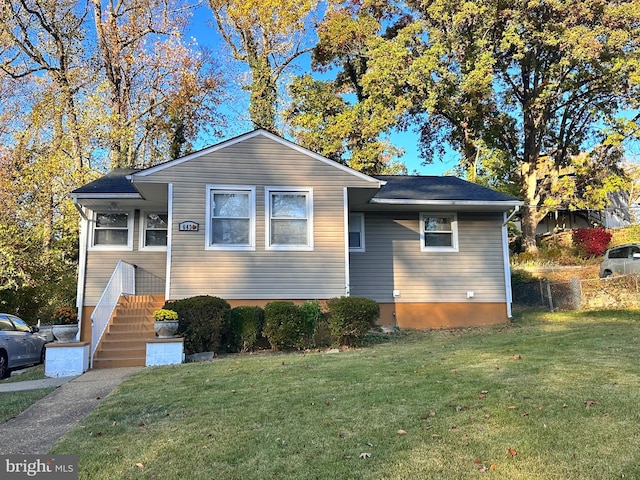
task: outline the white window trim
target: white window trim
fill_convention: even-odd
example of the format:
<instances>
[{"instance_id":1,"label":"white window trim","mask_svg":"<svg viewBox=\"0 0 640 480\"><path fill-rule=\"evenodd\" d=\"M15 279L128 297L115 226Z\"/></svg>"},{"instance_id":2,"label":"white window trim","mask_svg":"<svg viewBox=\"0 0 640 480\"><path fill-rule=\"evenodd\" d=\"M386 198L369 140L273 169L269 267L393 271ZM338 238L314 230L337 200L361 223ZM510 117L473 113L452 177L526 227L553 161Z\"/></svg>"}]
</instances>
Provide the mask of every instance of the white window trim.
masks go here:
<instances>
[{"instance_id":1,"label":"white window trim","mask_svg":"<svg viewBox=\"0 0 640 480\"><path fill-rule=\"evenodd\" d=\"M458 235L458 228L457 213L453 212L420 212L420 250L423 252L459 252ZM450 217L454 217L451 223L452 235L452 246L441 246L435 247L425 246L425 218L434 217L439 217L437 216Z\"/></svg>"},{"instance_id":2,"label":"white window trim","mask_svg":"<svg viewBox=\"0 0 640 480\"><path fill-rule=\"evenodd\" d=\"M265 250L294 251L314 251L314 233L313 188L309 187L282 187L270 186L265 188ZM271 245L271 193L283 192L305 194L307 201L307 245Z\"/></svg>"},{"instance_id":3,"label":"white window trim","mask_svg":"<svg viewBox=\"0 0 640 480\"><path fill-rule=\"evenodd\" d=\"M205 238L205 250L212 250L255 251L256 207L256 186L234 185L206 185L206 215ZM211 244L211 237L212 219L211 202L212 192L240 193L249 194L250 221L249 224L249 244L243 245Z\"/></svg>"},{"instance_id":4,"label":"white window trim","mask_svg":"<svg viewBox=\"0 0 640 480\"><path fill-rule=\"evenodd\" d=\"M360 212L356 213L349 213L349 217L360 217L360 223L361 227L360 232L360 247L352 248L354 247L349 247L349 252L365 252L365 222L364 213ZM350 230L347 231L347 236L350 237Z\"/></svg>"},{"instance_id":5,"label":"white window trim","mask_svg":"<svg viewBox=\"0 0 640 480\"><path fill-rule=\"evenodd\" d=\"M168 213L163 211L155 210L148 211L141 211L139 221L139 250L144 251L167 251L167 246L146 246L146 219L149 214L166 214L168 219ZM167 224L167 244L169 240L168 237L170 226L171 225Z\"/></svg>"},{"instance_id":6,"label":"white window trim","mask_svg":"<svg viewBox=\"0 0 640 480\"><path fill-rule=\"evenodd\" d=\"M119 211L97 210L92 212L91 225L90 242L88 250L95 251L133 251L134 226L135 210L127 211ZM128 215L128 221L127 226L128 234L127 245L95 245L95 230L97 222L97 217L98 213L110 214L125 213Z\"/></svg>"}]
</instances>

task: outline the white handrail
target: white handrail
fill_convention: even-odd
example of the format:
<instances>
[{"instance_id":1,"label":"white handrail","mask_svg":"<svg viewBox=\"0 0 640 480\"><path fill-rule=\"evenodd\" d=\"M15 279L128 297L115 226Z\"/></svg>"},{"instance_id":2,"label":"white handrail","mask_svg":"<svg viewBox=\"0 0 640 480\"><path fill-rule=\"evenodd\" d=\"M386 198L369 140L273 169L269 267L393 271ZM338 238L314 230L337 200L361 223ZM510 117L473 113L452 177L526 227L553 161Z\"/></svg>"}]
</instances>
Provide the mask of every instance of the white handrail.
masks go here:
<instances>
[{"instance_id":1,"label":"white handrail","mask_svg":"<svg viewBox=\"0 0 640 480\"><path fill-rule=\"evenodd\" d=\"M105 332L119 299L122 294L126 294L135 295L135 266L127 262L120 260L116 266L91 316L92 326L92 344L90 362L90 366L92 369L95 352Z\"/></svg>"}]
</instances>

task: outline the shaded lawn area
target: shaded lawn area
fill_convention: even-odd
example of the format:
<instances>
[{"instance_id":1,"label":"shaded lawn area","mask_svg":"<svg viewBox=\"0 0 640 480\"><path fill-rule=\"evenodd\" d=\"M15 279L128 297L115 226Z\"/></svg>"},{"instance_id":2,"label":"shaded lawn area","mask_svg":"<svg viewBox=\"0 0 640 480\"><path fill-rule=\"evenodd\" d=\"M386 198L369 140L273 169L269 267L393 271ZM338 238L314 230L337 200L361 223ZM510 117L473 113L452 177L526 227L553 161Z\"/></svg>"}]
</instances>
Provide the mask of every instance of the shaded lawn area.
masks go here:
<instances>
[{"instance_id":1,"label":"shaded lawn area","mask_svg":"<svg viewBox=\"0 0 640 480\"><path fill-rule=\"evenodd\" d=\"M36 390L16 392L0 392L0 432L1 430L1 424L21 413L34 403L51 393L56 388L45 388ZM15 372L7 379L1 380L0 384L11 383L45 378L43 365L29 368L22 371Z\"/></svg>"},{"instance_id":2,"label":"shaded lawn area","mask_svg":"<svg viewBox=\"0 0 640 480\"><path fill-rule=\"evenodd\" d=\"M149 368L125 382L82 423L55 446L52 453L79 454L80 479L213 479L446 479L479 478L537 479L640 478L640 324L638 311L563 313L527 313L508 325L450 331L411 332L375 339L369 347L331 354L323 353L264 354L226 357L208 363Z\"/></svg>"}]
</instances>

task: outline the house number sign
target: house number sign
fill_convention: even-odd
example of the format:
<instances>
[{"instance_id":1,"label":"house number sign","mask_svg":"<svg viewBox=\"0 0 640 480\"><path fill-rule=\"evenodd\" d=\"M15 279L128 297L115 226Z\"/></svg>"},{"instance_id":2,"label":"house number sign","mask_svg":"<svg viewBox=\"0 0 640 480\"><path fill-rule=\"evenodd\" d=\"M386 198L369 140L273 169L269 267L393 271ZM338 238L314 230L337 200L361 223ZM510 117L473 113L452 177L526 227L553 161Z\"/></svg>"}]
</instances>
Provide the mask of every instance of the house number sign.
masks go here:
<instances>
[{"instance_id":1,"label":"house number sign","mask_svg":"<svg viewBox=\"0 0 640 480\"><path fill-rule=\"evenodd\" d=\"M195 222L191 221L184 221L179 224L179 231L199 231L199 224Z\"/></svg>"}]
</instances>

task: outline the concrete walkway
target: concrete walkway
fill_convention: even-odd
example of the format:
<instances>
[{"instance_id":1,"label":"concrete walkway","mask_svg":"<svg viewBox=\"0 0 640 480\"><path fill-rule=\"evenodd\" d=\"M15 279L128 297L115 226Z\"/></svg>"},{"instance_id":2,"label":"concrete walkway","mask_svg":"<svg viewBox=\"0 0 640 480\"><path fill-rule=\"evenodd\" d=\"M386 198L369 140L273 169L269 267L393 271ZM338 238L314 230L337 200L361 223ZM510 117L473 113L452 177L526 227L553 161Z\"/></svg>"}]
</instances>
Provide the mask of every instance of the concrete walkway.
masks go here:
<instances>
[{"instance_id":1,"label":"concrete walkway","mask_svg":"<svg viewBox=\"0 0 640 480\"><path fill-rule=\"evenodd\" d=\"M140 371L143 367L122 368L91 370L77 377L73 377L37 380L11 383L0 385L0 392L18 391L36 388L57 387L51 394L37 402L19 415L0 425L0 436L3 454L45 454L65 434L85 418L100 402L106 396L132 374Z\"/></svg>"}]
</instances>

